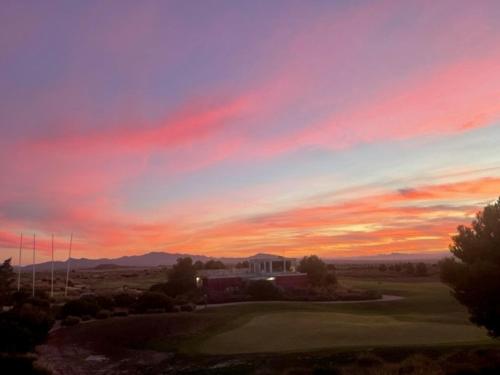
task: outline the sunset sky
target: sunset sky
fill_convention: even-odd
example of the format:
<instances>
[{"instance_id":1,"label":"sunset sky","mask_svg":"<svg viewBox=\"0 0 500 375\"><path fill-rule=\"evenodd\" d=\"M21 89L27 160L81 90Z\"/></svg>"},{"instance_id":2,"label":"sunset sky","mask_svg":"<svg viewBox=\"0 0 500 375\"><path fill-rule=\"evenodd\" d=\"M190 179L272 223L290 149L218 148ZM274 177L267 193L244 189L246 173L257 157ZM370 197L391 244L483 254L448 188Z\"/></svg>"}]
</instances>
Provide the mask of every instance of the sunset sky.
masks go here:
<instances>
[{"instance_id":1,"label":"sunset sky","mask_svg":"<svg viewBox=\"0 0 500 375\"><path fill-rule=\"evenodd\" d=\"M20 233L24 232L26 248L31 248L33 232L37 234L38 261L48 260L50 234L55 233L57 259L66 257L70 233L75 233L74 257L112 257L158 251L183 252L213 256L243 256L261 252L301 256L313 253L327 258L401 252L445 251L457 225L469 223L475 212L500 196L500 1L280 1L2 1L0 19L0 259L13 256L16 264Z\"/></svg>"}]
</instances>

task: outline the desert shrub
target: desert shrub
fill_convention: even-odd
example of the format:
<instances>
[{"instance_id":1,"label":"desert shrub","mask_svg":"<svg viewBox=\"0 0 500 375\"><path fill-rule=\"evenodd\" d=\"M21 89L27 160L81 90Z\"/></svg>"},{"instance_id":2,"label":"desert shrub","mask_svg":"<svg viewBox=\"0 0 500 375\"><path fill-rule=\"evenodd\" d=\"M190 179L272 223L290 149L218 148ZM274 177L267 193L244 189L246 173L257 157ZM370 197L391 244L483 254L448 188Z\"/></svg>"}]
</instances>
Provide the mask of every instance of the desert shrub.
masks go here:
<instances>
[{"instance_id":1,"label":"desert shrub","mask_svg":"<svg viewBox=\"0 0 500 375\"><path fill-rule=\"evenodd\" d=\"M116 317L123 317L128 316L128 311L126 310L116 310L118 311L113 311L113 316Z\"/></svg>"},{"instance_id":2,"label":"desert shrub","mask_svg":"<svg viewBox=\"0 0 500 375\"><path fill-rule=\"evenodd\" d=\"M274 300L282 298L282 293L280 289L275 286L274 284L269 281L265 280L258 280L256 281L252 281L248 283L246 290L247 294L254 300Z\"/></svg>"},{"instance_id":3,"label":"desert shrub","mask_svg":"<svg viewBox=\"0 0 500 375\"><path fill-rule=\"evenodd\" d=\"M190 312L195 310L196 309L196 305L192 303L187 303L182 305L181 304L180 309L181 311Z\"/></svg>"},{"instance_id":4,"label":"desert shrub","mask_svg":"<svg viewBox=\"0 0 500 375\"><path fill-rule=\"evenodd\" d=\"M70 315L61 321L61 324L64 326L73 326L79 324L81 320L79 317Z\"/></svg>"},{"instance_id":5,"label":"desert shrub","mask_svg":"<svg viewBox=\"0 0 500 375\"><path fill-rule=\"evenodd\" d=\"M54 322L49 309L28 302L19 306L15 306L12 310L0 314L0 352L21 352L32 351L36 345L44 341L47 337L48 333Z\"/></svg>"},{"instance_id":6,"label":"desert shrub","mask_svg":"<svg viewBox=\"0 0 500 375\"><path fill-rule=\"evenodd\" d=\"M15 291L11 296L11 303L14 305L21 305L26 302L31 298L31 293L27 293L29 292L23 289L22 289L19 291Z\"/></svg>"},{"instance_id":7,"label":"desert shrub","mask_svg":"<svg viewBox=\"0 0 500 375\"><path fill-rule=\"evenodd\" d=\"M166 295L170 297L175 297L179 294L176 289L174 285L168 282L164 282L166 283L159 283L152 285L149 289L150 292L161 293Z\"/></svg>"},{"instance_id":8,"label":"desert shrub","mask_svg":"<svg viewBox=\"0 0 500 375\"><path fill-rule=\"evenodd\" d=\"M95 316L101 310L111 310L114 306L114 299L108 296L88 294L82 296L78 299L68 301L61 309L60 316L63 318L69 315L77 316L81 317L85 315Z\"/></svg>"},{"instance_id":9,"label":"desert shrub","mask_svg":"<svg viewBox=\"0 0 500 375\"><path fill-rule=\"evenodd\" d=\"M110 310L103 309L99 311L98 311L96 315L96 318L99 319L105 319L109 318L112 314Z\"/></svg>"},{"instance_id":10,"label":"desert shrub","mask_svg":"<svg viewBox=\"0 0 500 375\"><path fill-rule=\"evenodd\" d=\"M117 294L113 297L114 301L114 305L117 307L129 307L133 305L136 301L136 297L128 293L119 293L121 294Z\"/></svg>"},{"instance_id":11,"label":"desert shrub","mask_svg":"<svg viewBox=\"0 0 500 375\"><path fill-rule=\"evenodd\" d=\"M89 315L82 315L81 318L82 321L88 321L92 319L93 317Z\"/></svg>"},{"instance_id":12,"label":"desert shrub","mask_svg":"<svg viewBox=\"0 0 500 375\"><path fill-rule=\"evenodd\" d=\"M155 292L146 292L141 294L134 305L134 310L138 312L145 312L152 309L161 309L167 311L172 311L174 305L172 299L164 294Z\"/></svg>"},{"instance_id":13,"label":"desert shrub","mask_svg":"<svg viewBox=\"0 0 500 375\"><path fill-rule=\"evenodd\" d=\"M114 306L114 300L112 297L108 296L101 295L97 295L95 298L97 303L100 308L100 309L111 310Z\"/></svg>"},{"instance_id":14,"label":"desert shrub","mask_svg":"<svg viewBox=\"0 0 500 375\"><path fill-rule=\"evenodd\" d=\"M76 316L80 316L87 315L94 316L100 310L100 306L98 304L96 299L92 297L88 296L77 299L68 301L61 309L61 316L66 317L70 315Z\"/></svg>"},{"instance_id":15,"label":"desert shrub","mask_svg":"<svg viewBox=\"0 0 500 375\"><path fill-rule=\"evenodd\" d=\"M31 350L35 345L35 341L28 328L24 326L19 322L14 319L8 318L3 313L0 317L0 352L26 352Z\"/></svg>"},{"instance_id":16,"label":"desert shrub","mask_svg":"<svg viewBox=\"0 0 500 375\"><path fill-rule=\"evenodd\" d=\"M41 366L39 363L35 362L36 358L35 354L9 354L7 355L0 353L0 369L2 370L2 374L15 374L46 375L50 375L53 373L46 368Z\"/></svg>"}]
</instances>

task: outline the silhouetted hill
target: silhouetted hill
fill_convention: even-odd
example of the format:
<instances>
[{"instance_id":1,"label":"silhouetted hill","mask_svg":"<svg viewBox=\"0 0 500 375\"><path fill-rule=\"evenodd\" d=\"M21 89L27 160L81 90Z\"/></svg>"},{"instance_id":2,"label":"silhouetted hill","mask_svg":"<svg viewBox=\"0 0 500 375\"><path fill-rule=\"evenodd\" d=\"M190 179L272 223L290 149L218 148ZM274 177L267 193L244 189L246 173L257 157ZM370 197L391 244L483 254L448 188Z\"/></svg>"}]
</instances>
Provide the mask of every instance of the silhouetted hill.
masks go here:
<instances>
[{"instance_id":1,"label":"silhouetted hill","mask_svg":"<svg viewBox=\"0 0 500 375\"><path fill-rule=\"evenodd\" d=\"M242 258L217 258L198 255L162 252L151 252L141 255L125 256L117 258L105 258L95 259L81 258L79 259L71 258L71 269L76 269L93 268L104 265L108 265L132 267L151 267L163 265L173 265L179 257L191 257L194 262L198 260L205 262L211 259L217 259L229 263L235 263L242 260ZM38 263L36 267L39 271L50 270L51 266L51 262ZM53 263L55 269L67 268L67 261L57 261ZM26 265L25 268L31 268L31 265Z\"/></svg>"},{"instance_id":2,"label":"silhouetted hill","mask_svg":"<svg viewBox=\"0 0 500 375\"><path fill-rule=\"evenodd\" d=\"M366 256L330 258L324 259L329 263L380 263L387 262L391 263L404 262L435 262L452 255L447 251L440 252L409 253L378 254Z\"/></svg>"},{"instance_id":3,"label":"silhouetted hill","mask_svg":"<svg viewBox=\"0 0 500 375\"><path fill-rule=\"evenodd\" d=\"M107 266L118 267L152 267L164 265L168 266L174 264L179 257L191 257L194 262L199 260L205 262L211 259L219 260L229 264L236 263L245 260L246 257L237 258L217 257L211 257L200 255L196 255L181 253L155 252L152 252L141 255L125 256L117 258L105 258L95 259L81 258L79 259L71 258L71 269L106 268ZM449 252L430 252L428 253L402 253L380 254L365 256L333 258L322 258L329 263L378 263L415 262L419 261L430 262L438 261L443 258L450 255ZM46 262L37 264L37 271L50 270L51 262ZM64 269L68 266L66 261L57 261L53 263L55 269ZM31 268L31 265L26 265L25 268ZM301 257L297 257L299 261Z\"/></svg>"}]
</instances>

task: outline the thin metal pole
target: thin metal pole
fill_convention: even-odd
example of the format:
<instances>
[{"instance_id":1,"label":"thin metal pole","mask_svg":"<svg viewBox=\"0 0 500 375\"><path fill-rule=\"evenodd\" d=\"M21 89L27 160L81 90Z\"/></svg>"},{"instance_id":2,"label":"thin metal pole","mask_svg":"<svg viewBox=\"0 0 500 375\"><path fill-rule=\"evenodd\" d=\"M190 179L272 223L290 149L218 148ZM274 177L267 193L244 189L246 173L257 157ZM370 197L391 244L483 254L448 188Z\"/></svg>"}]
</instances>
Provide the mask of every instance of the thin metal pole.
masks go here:
<instances>
[{"instance_id":1,"label":"thin metal pole","mask_svg":"<svg viewBox=\"0 0 500 375\"><path fill-rule=\"evenodd\" d=\"M21 281L21 273L22 259L22 255L23 237L23 233L21 233L21 237L19 250L19 254L18 271L18 278L17 287L17 291L20 291Z\"/></svg>"},{"instance_id":2,"label":"thin metal pole","mask_svg":"<svg viewBox=\"0 0 500 375\"><path fill-rule=\"evenodd\" d=\"M51 272L51 297L53 297L54 291L54 234L52 234L52 253Z\"/></svg>"},{"instance_id":3,"label":"thin metal pole","mask_svg":"<svg viewBox=\"0 0 500 375\"><path fill-rule=\"evenodd\" d=\"M32 292L33 298L35 295L35 254L36 250L35 241L35 232L33 235L33 281Z\"/></svg>"},{"instance_id":4,"label":"thin metal pole","mask_svg":"<svg viewBox=\"0 0 500 375\"><path fill-rule=\"evenodd\" d=\"M65 292L65 296L67 296L68 287L69 281L70 263L71 255L72 244L72 240L73 234L71 233L69 249L69 254L67 262L67 270Z\"/></svg>"}]
</instances>

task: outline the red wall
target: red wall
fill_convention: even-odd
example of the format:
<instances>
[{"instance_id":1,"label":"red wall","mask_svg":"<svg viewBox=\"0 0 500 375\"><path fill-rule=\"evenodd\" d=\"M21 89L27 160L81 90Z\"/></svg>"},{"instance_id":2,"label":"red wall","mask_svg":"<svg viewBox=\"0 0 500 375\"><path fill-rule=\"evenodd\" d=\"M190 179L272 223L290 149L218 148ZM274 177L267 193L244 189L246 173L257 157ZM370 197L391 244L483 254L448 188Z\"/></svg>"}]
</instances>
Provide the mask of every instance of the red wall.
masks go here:
<instances>
[{"instance_id":1,"label":"red wall","mask_svg":"<svg viewBox=\"0 0 500 375\"><path fill-rule=\"evenodd\" d=\"M219 278L203 278L203 286L207 288L209 291L218 292L224 292L228 288L232 287L236 288L238 287L242 287L244 282L241 277L223 277ZM303 274L298 274L296 275L276 275L274 281L275 285L285 289L288 288L305 288L308 286L308 282L307 275Z\"/></svg>"},{"instance_id":2,"label":"red wall","mask_svg":"<svg viewBox=\"0 0 500 375\"><path fill-rule=\"evenodd\" d=\"M223 291L227 288L232 287L241 287L243 283L242 279L239 277L225 277L223 278L209 278L203 279L203 285L210 290L215 291Z\"/></svg>"},{"instance_id":3,"label":"red wall","mask_svg":"<svg viewBox=\"0 0 500 375\"><path fill-rule=\"evenodd\" d=\"M302 275L303 274L299 275L287 275L275 276L275 284L285 289L288 288L306 288L308 285L308 279L306 274Z\"/></svg>"}]
</instances>

